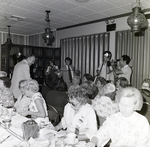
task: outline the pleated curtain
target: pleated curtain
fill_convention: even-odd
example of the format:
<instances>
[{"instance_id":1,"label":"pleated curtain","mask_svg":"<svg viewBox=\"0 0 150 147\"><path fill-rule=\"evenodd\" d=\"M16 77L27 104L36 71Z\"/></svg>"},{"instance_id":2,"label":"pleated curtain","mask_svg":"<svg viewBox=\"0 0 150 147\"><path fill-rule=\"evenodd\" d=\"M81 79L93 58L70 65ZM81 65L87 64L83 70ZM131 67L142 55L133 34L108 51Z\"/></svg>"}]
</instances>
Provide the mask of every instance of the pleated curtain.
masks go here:
<instances>
[{"instance_id":1,"label":"pleated curtain","mask_svg":"<svg viewBox=\"0 0 150 147\"><path fill-rule=\"evenodd\" d=\"M132 67L133 73L131 78L131 82L132 86L137 87L135 88L140 88L141 86L142 81L146 78L150 78L150 28L147 29L139 33L133 33L129 30L124 31L120 31L116 32L116 42L115 53L116 59L119 59L122 55L126 55L130 56L132 60L131 61L130 66Z\"/></svg>"},{"instance_id":2,"label":"pleated curtain","mask_svg":"<svg viewBox=\"0 0 150 147\"><path fill-rule=\"evenodd\" d=\"M105 50L109 50L109 40L110 34L108 33L101 33L103 34L98 34L83 36L75 37L64 39L61 40L61 65L64 65L65 63L65 59L66 57L70 57L72 60L72 64L75 68L76 70L80 70L81 80L83 75L83 74L88 73L95 77L96 73L96 70L99 65L101 65L102 61L103 61L102 56L103 58L103 53Z\"/></svg>"}]
</instances>

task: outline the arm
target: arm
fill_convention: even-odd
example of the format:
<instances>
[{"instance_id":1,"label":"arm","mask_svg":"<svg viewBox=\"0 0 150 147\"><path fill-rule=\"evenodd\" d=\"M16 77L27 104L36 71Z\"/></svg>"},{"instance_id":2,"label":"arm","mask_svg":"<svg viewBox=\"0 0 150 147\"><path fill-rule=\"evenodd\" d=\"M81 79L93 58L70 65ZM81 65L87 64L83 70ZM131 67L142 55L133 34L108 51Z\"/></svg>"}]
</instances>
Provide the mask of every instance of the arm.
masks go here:
<instances>
[{"instance_id":1,"label":"arm","mask_svg":"<svg viewBox=\"0 0 150 147\"><path fill-rule=\"evenodd\" d=\"M46 113L43 105L43 100L41 99L36 99L35 102L38 112L35 112L29 111L29 114L27 115L32 115L36 117L44 117L42 118L46 117Z\"/></svg>"},{"instance_id":2,"label":"arm","mask_svg":"<svg viewBox=\"0 0 150 147\"><path fill-rule=\"evenodd\" d=\"M115 75L123 74L123 71L122 70L117 68L114 66L112 66L113 71Z\"/></svg>"}]
</instances>

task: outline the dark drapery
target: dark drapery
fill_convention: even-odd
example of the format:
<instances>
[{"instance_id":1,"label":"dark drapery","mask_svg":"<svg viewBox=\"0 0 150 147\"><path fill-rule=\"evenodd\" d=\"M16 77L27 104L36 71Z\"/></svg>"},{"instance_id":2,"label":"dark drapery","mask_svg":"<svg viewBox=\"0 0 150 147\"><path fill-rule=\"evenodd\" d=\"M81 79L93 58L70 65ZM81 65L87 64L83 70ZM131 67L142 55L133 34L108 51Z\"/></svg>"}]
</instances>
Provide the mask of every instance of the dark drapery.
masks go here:
<instances>
[{"instance_id":1,"label":"dark drapery","mask_svg":"<svg viewBox=\"0 0 150 147\"><path fill-rule=\"evenodd\" d=\"M101 65L103 59L102 58L103 51L109 50L109 38L110 34L108 33L103 33L101 34L97 34L85 36L76 37L64 39L61 40L61 62L62 66L65 62L65 58L68 57L70 57L71 58L73 62L72 63L75 68L76 69L80 70L81 74L81 76L86 73L88 73L92 75L93 77L96 73L96 70L99 65Z\"/></svg>"},{"instance_id":2,"label":"dark drapery","mask_svg":"<svg viewBox=\"0 0 150 147\"><path fill-rule=\"evenodd\" d=\"M142 81L146 78L150 78L150 28L149 28L144 31L140 33L136 34L133 33L129 30L124 31L120 31L116 32L116 48L115 53L116 59L118 59L122 56L120 55L128 55L132 58L130 66L131 64L133 72L131 79L131 85L137 88L140 88Z\"/></svg>"}]
</instances>

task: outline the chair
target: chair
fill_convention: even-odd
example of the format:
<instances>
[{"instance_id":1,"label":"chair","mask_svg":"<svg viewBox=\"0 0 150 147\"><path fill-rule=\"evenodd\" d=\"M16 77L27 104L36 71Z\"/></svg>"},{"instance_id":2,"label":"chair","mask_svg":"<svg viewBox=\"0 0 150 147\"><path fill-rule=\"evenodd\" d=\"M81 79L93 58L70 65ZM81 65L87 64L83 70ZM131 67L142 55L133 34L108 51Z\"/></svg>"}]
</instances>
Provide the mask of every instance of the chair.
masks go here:
<instances>
[{"instance_id":1,"label":"chair","mask_svg":"<svg viewBox=\"0 0 150 147\"><path fill-rule=\"evenodd\" d=\"M53 106L49 105L47 105L48 111L48 115L49 119L54 126L56 126L60 121L60 116L58 112Z\"/></svg>"}]
</instances>

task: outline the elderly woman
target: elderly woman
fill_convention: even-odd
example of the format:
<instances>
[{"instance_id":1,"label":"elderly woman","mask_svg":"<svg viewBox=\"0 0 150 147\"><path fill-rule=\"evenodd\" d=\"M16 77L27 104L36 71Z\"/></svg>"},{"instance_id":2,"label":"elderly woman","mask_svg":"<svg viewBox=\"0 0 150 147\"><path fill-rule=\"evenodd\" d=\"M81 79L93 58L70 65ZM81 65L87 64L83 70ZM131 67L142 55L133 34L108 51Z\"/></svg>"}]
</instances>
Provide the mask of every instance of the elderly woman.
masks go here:
<instances>
[{"instance_id":1,"label":"elderly woman","mask_svg":"<svg viewBox=\"0 0 150 147\"><path fill-rule=\"evenodd\" d=\"M90 139L96 131L97 130L97 126L96 117L95 113L90 104L87 103L88 93L87 95L86 89L85 89L82 87L75 87L68 90L69 101L64 110L64 116L61 120L61 121L56 127L57 130L62 129L67 129L67 132L72 132L77 134L79 140L81 140Z\"/></svg>"},{"instance_id":2,"label":"elderly woman","mask_svg":"<svg viewBox=\"0 0 150 147\"><path fill-rule=\"evenodd\" d=\"M27 81L27 82L24 88L25 88L24 91L25 96L29 97L31 100L31 102L29 106L29 111L24 111L24 113L22 113L22 115L27 116L27 115L31 115L34 118L38 118L37 121L39 121L40 124L40 121L47 121L48 117L47 117L48 115L47 110L46 103L40 92L38 92L39 90L39 85L37 81L32 79L28 80Z\"/></svg>"},{"instance_id":3,"label":"elderly woman","mask_svg":"<svg viewBox=\"0 0 150 147\"><path fill-rule=\"evenodd\" d=\"M119 106L120 112L114 114L107 118L103 125L92 138L90 143L88 143L87 147L92 147L96 145L99 147L100 146L104 146L111 138L111 143L110 147L149 147L150 145L150 127L148 122L146 118L138 113L137 114L136 110L140 110L142 108L143 102L142 96L139 90L133 87L128 87L122 89L117 92L116 98L119 103Z\"/></svg>"},{"instance_id":4,"label":"elderly woman","mask_svg":"<svg viewBox=\"0 0 150 147\"><path fill-rule=\"evenodd\" d=\"M13 107L14 105L14 98L13 94L9 88L8 88L4 85L4 81L2 80L0 80L0 103L5 107Z\"/></svg>"}]
</instances>

